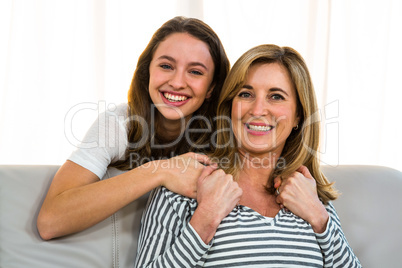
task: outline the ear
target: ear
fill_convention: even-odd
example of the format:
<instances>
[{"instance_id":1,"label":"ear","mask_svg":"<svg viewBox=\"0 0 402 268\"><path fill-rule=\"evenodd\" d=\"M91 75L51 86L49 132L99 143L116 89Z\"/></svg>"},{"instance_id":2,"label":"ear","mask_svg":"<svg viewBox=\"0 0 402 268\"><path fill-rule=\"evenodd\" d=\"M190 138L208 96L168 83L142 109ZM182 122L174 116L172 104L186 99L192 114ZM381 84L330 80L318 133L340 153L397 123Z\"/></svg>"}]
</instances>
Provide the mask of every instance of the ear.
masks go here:
<instances>
[{"instance_id":1,"label":"ear","mask_svg":"<svg viewBox=\"0 0 402 268\"><path fill-rule=\"evenodd\" d=\"M206 99L209 99L212 95L213 89L214 91L215 84L214 84L212 85L211 86L209 90L208 90L206 95Z\"/></svg>"},{"instance_id":2,"label":"ear","mask_svg":"<svg viewBox=\"0 0 402 268\"><path fill-rule=\"evenodd\" d=\"M299 127L300 119L300 118L298 115L295 119L293 126L293 128L298 127Z\"/></svg>"}]
</instances>

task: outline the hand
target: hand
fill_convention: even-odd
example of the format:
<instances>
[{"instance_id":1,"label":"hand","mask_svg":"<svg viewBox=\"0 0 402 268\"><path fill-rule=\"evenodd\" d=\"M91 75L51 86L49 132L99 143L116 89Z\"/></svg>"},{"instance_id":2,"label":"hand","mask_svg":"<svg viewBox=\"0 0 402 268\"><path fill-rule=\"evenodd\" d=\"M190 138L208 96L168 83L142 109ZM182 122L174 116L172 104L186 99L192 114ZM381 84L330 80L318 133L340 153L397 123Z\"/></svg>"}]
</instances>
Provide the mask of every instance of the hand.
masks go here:
<instances>
[{"instance_id":1,"label":"hand","mask_svg":"<svg viewBox=\"0 0 402 268\"><path fill-rule=\"evenodd\" d=\"M233 181L232 175L226 174L223 170L219 169L214 171L208 176L201 176L198 182L198 186L197 197L198 207L206 211L211 215L221 220L228 215L239 201L242 194L242 190L239 186L237 182Z\"/></svg>"},{"instance_id":2,"label":"hand","mask_svg":"<svg viewBox=\"0 0 402 268\"><path fill-rule=\"evenodd\" d=\"M196 210L190 222L190 223L206 244L213 238L217 228L222 220L224 218L229 214L239 201L242 194L242 190L239 186L237 182L233 181L232 175L225 174L225 172L221 169L213 171L211 174L207 175L209 167L207 167L198 181L197 199L198 205Z\"/></svg>"},{"instance_id":3,"label":"hand","mask_svg":"<svg viewBox=\"0 0 402 268\"><path fill-rule=\"evenodd\" d=\"M274 187L278 189L279 193L276 198L277 203L281 204L281 206L286 208L296 215L309 222L313 229L317 233L321 233L325 231L327 222L329 217L328 213L319 198L317 192L315 179L312 176L306 166L301 166L298 170L292 173L289 177L280 179L281 178L275 178L274 183Z\"/></svg>"},{"instance_id":4,"label":"hand","mask_svg":"<svg viewBox=\"0 0 402 268\"><path fill-rule=\"evenodd\" d=\"M162 172L161 177L161 185L172 191L185 196L192 198L196 198L197 190L197 183L198 179L203 171L206 167L207 164L210 167L208 175L217 168L217 165L211 162L208 156L194 153L192 152L181 155L165 160L153 161L155 165L158 165L158 171Z\"/></svg>"}]
</instances>

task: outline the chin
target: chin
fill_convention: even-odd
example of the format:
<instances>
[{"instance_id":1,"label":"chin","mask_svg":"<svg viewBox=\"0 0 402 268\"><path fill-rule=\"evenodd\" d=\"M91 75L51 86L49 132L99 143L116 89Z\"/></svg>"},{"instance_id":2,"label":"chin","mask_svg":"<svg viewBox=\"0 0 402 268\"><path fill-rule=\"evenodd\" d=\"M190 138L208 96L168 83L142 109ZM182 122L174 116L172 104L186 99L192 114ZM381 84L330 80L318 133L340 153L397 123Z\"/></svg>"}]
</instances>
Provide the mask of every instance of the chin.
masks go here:
<instances>
[{"instance_id":1,"label":"chin","mask_svg":"<svg viewBox=\"0 0 402 268\"><path fill-rule=\"evenodd\" d=\"M263 148L261 148L257 145L258 146L242 148L241 150L245 153L247 154L258 155L267 154L271 152L271 150L269 148L260 146Z\"/></svg>"},{"instance_id":2,"label":"chin","mask_svg":"<svg viewBox=\"0 0 402 268\"><path fill-rule=\"evenodd\" d=\"M162 117L168 120L180 120L181 118L185 118L185 116L182 112L181 110L176 109L172 109L164 107L162 109L158 109L159 112Z\"/></svg>"}]
</instances>

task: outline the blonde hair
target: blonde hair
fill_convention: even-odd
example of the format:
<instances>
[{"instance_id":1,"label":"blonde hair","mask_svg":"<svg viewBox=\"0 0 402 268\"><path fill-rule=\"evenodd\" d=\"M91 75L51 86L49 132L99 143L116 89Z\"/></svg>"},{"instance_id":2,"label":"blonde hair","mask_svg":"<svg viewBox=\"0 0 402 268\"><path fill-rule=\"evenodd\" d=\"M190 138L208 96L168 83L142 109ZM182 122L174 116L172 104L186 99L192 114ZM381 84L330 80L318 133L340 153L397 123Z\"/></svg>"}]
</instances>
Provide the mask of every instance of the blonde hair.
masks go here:
<instances>
[{"instance_id":1,"label":"blonde hair","mask_svg":"<svg viewBox=\"0 0 402 268\"><path fill-rule=\"evenodd\" d=\"M321 200L326 203L337 198L338 193L320 170L318 155L320 125L317 115L318 108L314 89L308 69L303 59L299 53L290 47L281 47L274 45L267 44L255 47L246 52L236 61L228 75L223 86L220 96L217 109L217 130L231 129L231 122L226 118L231 117L232 101L244 84L248 71L252 65L259 63L277 63L286 68L293 83L297 94L297 115L300 119L298 129L294 129L287 139L286 143L282 152L281 157L284 161L285 165L280 167L277 165L269 179L266 186L268 192L274 193L273 179L278 176L286 177L295 171L302 165L306 166L316 181L318 194ZM226 158L232 164L227 166L221 166L226 172L231 174L236 178L241 167L236 159L238 153L236 141L233 137L233 131L217 131L216 148L211 157L218 159ZM227 146L231 142L234 146Z\"/></svg>"}]
</instances>

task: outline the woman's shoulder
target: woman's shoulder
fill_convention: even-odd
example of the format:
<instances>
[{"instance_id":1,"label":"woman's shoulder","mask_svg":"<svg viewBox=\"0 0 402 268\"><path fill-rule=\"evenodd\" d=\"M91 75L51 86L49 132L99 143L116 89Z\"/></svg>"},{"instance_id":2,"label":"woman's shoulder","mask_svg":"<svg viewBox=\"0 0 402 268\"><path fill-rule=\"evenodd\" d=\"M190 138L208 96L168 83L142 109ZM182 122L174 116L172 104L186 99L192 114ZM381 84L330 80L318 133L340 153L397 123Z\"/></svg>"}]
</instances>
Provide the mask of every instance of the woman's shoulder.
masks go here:
<instances>
[{"instance_id":1,"label":"woman's shoulder","mask_svg":"<svg viewBox=\"0 0 402 268\"><path fill-rule=\"evenodd\" d=\"M167 199L171 200L171 203L177 203L188 202L192 203L197 201L196 200L179 194L171 191L165 187L161 186L160 188L161 194L163 194Z\"/></svg>"},{"instance_id":2,"label":"woman's shoulder","mask_svg":"<svg viewBox=\"0 0 402 268\"><path fill-rule=\"evenodd\" d=\"M326 205L325 203L324 205L327 211L332 213L335 214L336 214L336 210L334 206L332 201L328 201Z\"/></svg>"},{"instance_id":3,"label":"woman's shoulder","mask_svg":"<svg viewBox=\"0 0 402 268\"><path fill-rule=\"evenodd\" d=\"M197 205L197 204L196 200L179 194L171 191L165 187L161 186L154 189L151 195L152 197L150 198L155 199L164 199L168 201L173 207L185 205L187 205L190 207L194 207L194 209Z\"/></svg>"},{"instance_id":4,"label":"woman's shoulder","mask_svg":"<svg viewBox=\"0 0 402 268\"><path fill-rule=\"evenodd\" d=\"M334 204L330 201L325 205L324 205L327 211L332 219L333 220L340 226L341 225L340 220L335 207Z\"/></svg>"},{"instance_id":5,"label":"woman's shoulder","mask_svg":"<svg viewBox=\"0 0 402 268\"><path fill-rule=\"evenodd\" d=\"M124 116L124 118L128 117L128 105L127 103L123 103L117 104L112 103L110 104L109 104L107 109L106 112L112 115L119 116Z\"/></svg>"},{"instance_id":6,"label":"woman's shoulder","mask_svg":"<svg viewBox=\"0 0 402 268\"><path fill-rule=\"evenodd\" d=\"M192 199L173 192L162 186L159 186L152 191L150 196L149 203L150 210L158 211L160 212L161 210L168 211L170 210L176 214L180 215L181 218L187 216L185 215L193 214L197 206L197 203L195 199Z\"/></svg>"}]
</instances>

